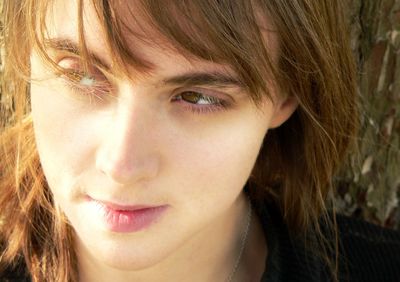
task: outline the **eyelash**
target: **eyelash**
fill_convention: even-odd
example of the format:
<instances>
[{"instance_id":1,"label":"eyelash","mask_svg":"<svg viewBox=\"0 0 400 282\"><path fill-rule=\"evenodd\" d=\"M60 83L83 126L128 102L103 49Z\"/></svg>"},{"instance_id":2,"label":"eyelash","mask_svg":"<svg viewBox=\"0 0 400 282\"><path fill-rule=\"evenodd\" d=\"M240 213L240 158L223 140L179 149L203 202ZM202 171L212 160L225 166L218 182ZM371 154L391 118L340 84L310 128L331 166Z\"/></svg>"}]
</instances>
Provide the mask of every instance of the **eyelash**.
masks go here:
<instances>
[{"instance_id":1,"label":"eyelash","mask_svg":"<svg viewBox=\"0 0 400 282\"><path fill-rule=\"evenodd\" d=\"M73 93L79 96L86 95L92 100L93 97L102 101L104 96L111 96L109 93L113 91L110 84L105 77L97 81L95 76L72 69L67 69L67 74L62 76L68 87ZM222 99L204 94L200 91L192 90L187 90L180 92L173 97L171 101L175 103L183 104L184 109L196 114L208 114L229 109L230 104L226 101ZM198 97L197 103L200 100L206 101L210 103L206 105L202 104L197 104L185 101L182 96L189 93ZM94 85L86 85L82 84L82 80L92 80Z\"/></svg>"},{"instance_id":2,"label":"eyelash","mask_svg":"<svg viewBox=\"0 0 400 282\"><path fill-rule=\"evenodd\" d=\"M95 99L102 100L104 99L104 96L110 96L109 92L112 92L112 88L110 84L106 82L106 79L102 79L99 83L98 79L97 82L95 76L87 74L71 69L67 69L67 74L62 76L63 79L68 88L75 94L78 96L82 96L83 95L89 97L90 99L94 97ZM94 85L90 85L92 86L82 84L83 80L88 80L86 81L93 80Z\"/></svg>"}]
</instances>

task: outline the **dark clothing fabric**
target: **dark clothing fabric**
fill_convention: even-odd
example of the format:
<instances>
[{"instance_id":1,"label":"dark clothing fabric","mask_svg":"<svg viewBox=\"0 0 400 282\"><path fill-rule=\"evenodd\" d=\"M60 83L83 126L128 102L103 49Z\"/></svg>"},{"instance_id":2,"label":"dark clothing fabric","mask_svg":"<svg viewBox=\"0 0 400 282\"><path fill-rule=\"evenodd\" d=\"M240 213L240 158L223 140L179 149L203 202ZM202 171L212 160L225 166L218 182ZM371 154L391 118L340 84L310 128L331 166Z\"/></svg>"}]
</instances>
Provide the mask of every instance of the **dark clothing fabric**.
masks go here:
<instances>
[{"instance_id":1,"label":"dark clothing fabric","mask_svg":"<svg viewBox=\"0 0 400 282\"><path fill-rule=\"evenodd\" d=\"M338 215L337 220L339 231L340 248L339 267L339 281L360 282L400 282L400 232L381 228L363 221ZM265 265L265 271L260 282L304 282L331 281L326 265L321 259L304 247L304 241L291 238L279 212L273 205L262 202L252 201L254 210L260 219L265 233L268 249L268 255ZM27 282L30 280L24 277L25 270L23 266L5 273L0 278L1 282Z\"/></svg>"},{"instance_id":2,"label":"dark clothing fabric","mask_svg":"<svg viewBox=\"0 0 400 282\"><path fill-rule=\"evenodd\" d=\"M370 223L341 215L337 215L337 221L339 236L339 267L338 280L356 282L400 282L400 232L379 227ZM304 281L311 282L332 280L325 263L317 255L313 254L305 248L304 241L291 238L279 212L271 205L253 202L253 206L261 221L265 232L268 249L268 254L265 271L260 282L297 282Z\"/></svg>"}]
</instances>

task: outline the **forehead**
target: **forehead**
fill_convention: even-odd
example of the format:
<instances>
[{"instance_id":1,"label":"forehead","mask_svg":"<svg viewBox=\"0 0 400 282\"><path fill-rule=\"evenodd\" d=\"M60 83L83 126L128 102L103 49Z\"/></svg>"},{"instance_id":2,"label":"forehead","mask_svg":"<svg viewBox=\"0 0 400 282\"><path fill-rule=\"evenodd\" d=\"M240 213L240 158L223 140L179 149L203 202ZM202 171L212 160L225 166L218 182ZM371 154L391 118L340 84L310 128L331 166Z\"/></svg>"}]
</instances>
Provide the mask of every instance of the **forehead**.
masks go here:
<instances>
[{"instance_id":1,"label":"forehead","mask_svg":"<svg viewBox=\"0 0 400 282\"><path fill-rule=\"evenodd\" d=\"M156 22L138 1L116 1L117 5L110 9L120 20L122 24L121 33L126 43L126 47L137 57L151 65L156 66L159 71L167 71L171 69L184 71L188 68L196 68L228 71L234 76L234 72L228 63L215 60L212 56L214 47L210 47L210 59L201 58L191 53L185 46L181 46L163 34L154 22ZM51 38L66 39L79 43L78 0L55 0L47 15L46 24L49 32L47 36ZM109 21L97 13L91 1L82 1L84 37L88 49L106 61L111 61L107 39L100 19ZM277 57L278 51L278 42L276 34L270 31L272 26L268 19L259 9L254 13L258 20L260 29L263 36L264 42L272 58ZM198 39L196 43L207 47L213 43L204 35L208 32L203 32L193 37ZM186 22L179 27L190 35L191 30L185 28L190 26L192 22ZM181 22L180 14L172 12L175 22ZM182 17L182 22L188 19Z\"/></svg>"},{"instance_id":2,"label":"forehead","mask_svg":"<svg viewBox=\"0 0 400 282\"><path fill-rule=\"evenodd\" d=\"M149 20L144 17L142 9L131 4L138 1L120 1L117 12L115 11L125 25L122 29L122 34L130 51L143 61L148 62L152 65L159 65L159 61L164 63L159 66L168 69L172 67L176 69L185 68L189 65L201 66L205 68L212 64L215 69L216 65L186 54L184 56L158 31L149 25ZM78 0L56 0L51 8L47 13L46 24L49 39L63 40L74 42L79 45L79 41ZM105 62L111 62L107 39L98 15L91 1L83 1L83 18L84 37L85 43L88 49Z\"/></svg>"},{"instance_id":3,"label":"forehead","mask_svg":"<svg viewBox=\"0 0 400 282\"><path fill-rule=\"evenodd\" d=\"M82 0L81 4L82 10L83 27L85 31L84 37L88 42L99 41L99 44L105 43L101 20L107 22L111 22L110 19L115 15L123 25L122 29L127 40L133 43L139 39L143 41L151 39L151 41L159 41L156 43L161 43L161 34L151 27L148 19L139 5L133 5L136 1L110 1L118 4L109 7L111 11L97 11L91 0ZM56 36L61 37L68 36L75 41L79 41L78 32L78 24L80 0L55 0L47 12L46 24L51 36ZM101 7L105 10L109 8Z\"/></svg>"},{"instance_id":4,"label":"forehead","mask_svg":"<svg viewBox=\"0 0 400 282\"><path fill-rule=\"evenodd\" d=\"M218 13L211 16L208 15L207 4L197 4L200 3L207 3L207 0L201 1L197 0L182 2L182 5L169 1L155 1L156 5L151 4L145 6L138 0L123 1L115 0L104 1L108 5L99 5L105 10L110 10L100 15L96 14L93 4L99 2L88 0L82 0L84 26L87 31L86 35L90 39L101 40L102 33L99 23L99 17L108 22L110 17L115 16L124 25L123 29L127 38L132 37L143 40L150 40L160 45L168 45L169 38L163 36L161 31L156 29L161 25L157 26L160 22L156 15L166 15L162 25L165 25L165 19L169 18L170 22L167 24L179 26L189 37L191 32L200 37L197 39L207 41L207 35L220 31L235 34L239 29L245 34L251 34L251 30L246 30L244 22L249 19L244 20L244 16L232 15L233 11L239 15L244 14L252 15L255 19L255 24L264 34L266 42L272 49L277 42L277 37L274 28L273 22L270 16L258 5L252 6L253 12L239 11L241 5L229 5L231 11L224 11L224 6L221 5ZM76 34L77 29L78 7L79 0L54 0L50 15L51 21L56 30L67 32L69 34ZM229 1L222 1L227 3L232 2L254 2L249 0L233 0ZM221 18L225 16L230 19L218 21L214 18ZM207 24L213 31L202 30ZM178 10L178 5L185 6L182 10ZM216 1L208 1L219 7ZM213 27L225 25L225 28L215 28ZM192 5L187 3L197 3ZM229 33L226 38L229 39Z\"/></svg>"}]
</instances>

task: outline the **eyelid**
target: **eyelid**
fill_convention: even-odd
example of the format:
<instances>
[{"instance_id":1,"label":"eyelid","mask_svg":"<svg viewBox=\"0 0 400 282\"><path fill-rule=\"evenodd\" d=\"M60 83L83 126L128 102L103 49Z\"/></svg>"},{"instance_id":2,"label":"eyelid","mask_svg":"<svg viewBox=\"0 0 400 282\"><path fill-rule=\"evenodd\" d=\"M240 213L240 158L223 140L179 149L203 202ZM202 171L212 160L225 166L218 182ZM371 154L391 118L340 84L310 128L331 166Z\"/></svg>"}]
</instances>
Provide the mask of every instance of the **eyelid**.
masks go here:
<instances>
[{"instance_id":1,"label":"eyelid","mask_svg":"<svg viewBox=\"0 0 400 282\"><path fill-rule=\"evenodd\" d=\"M71 71L75 73L83 74L84 72L82 68L81 67L80 60L78 56L70 55L72 56L67 56L62 58L57 61L58 66L59 66L65 71L70 73ZM92 71L89 70L87 73L88 75L95 74L100 74L111 84L113 84L114 80L114 76L108 71L101 67L101 66L95 64L89 67ZM63 62L64 61L68 61L68 60L72 62L71 66L63 66L59 64ZM61 73L58 75L65 75L65 73ZM76 67L74 67L74 64L76 64Z\"/></svg>"},{"instance_id":2,"label":"eyelid","mask_svg":"<svg viewBox=\"0 0 400 282\"><path fill-rule=\"evenodd\" d=\"M70 56L65 56L60 59L57 60L57 65L67 70L76 69L83 70L80 58L76 56L72 55ZM93 68L99 69L97 65L92 65L91 64L90 69ZM65 65L64 67L63 63L67 63L66 67Z\"/></svg>"}]
</instances>

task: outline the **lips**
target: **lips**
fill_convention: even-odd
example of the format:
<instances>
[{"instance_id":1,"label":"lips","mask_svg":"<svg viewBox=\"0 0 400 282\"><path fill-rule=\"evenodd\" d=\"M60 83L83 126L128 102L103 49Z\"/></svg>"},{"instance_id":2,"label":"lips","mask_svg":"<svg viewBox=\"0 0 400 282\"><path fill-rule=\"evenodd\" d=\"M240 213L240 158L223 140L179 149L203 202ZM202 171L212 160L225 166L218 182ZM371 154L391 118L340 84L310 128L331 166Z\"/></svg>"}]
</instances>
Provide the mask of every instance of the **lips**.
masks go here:
<instances>
[{"instance_id":1,"label":"lips","mask_svg":"<svg viewBox=\"0 0 400 282\"><path fill-rule=\"evenodd\" d=\"M168 208L168 205L158 206L134 205L121 205L105 201L98 201L90 198L89 204L94 210L95 216L99 218L103 226L111 232L124 233L136 232L148 228L159 220Z\"/></svg>"}]
</instances>

